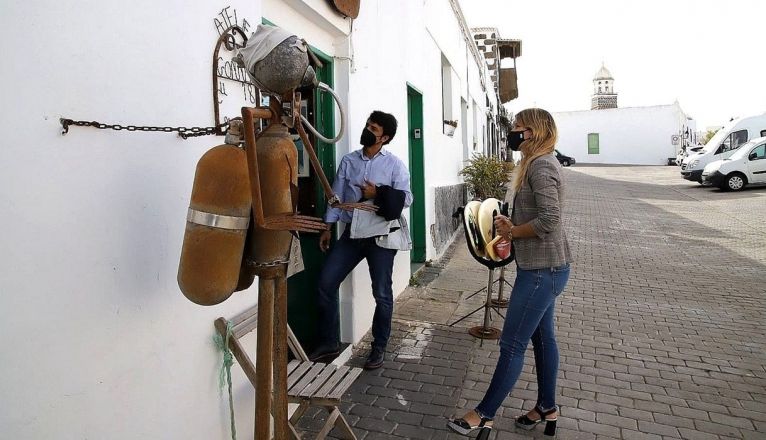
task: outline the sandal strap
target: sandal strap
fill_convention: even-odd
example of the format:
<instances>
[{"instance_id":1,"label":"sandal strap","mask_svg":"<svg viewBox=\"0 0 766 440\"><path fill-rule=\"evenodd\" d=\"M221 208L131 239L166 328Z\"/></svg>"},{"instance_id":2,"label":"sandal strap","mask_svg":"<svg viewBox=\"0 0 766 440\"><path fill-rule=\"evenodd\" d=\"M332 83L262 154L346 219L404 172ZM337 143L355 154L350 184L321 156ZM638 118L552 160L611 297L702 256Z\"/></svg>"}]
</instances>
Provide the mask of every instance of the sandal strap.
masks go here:
<instances>
[{"instance_id":1,"label":"sandal strap","mask_svg":"<svg viewBox=\"0 0 766 440\"><path fill-rule=\"evenodd\" d=\"M459 426L464 429L472 430L474 429L486 427L491 428L492 425L487 426L486 424L493 421L493 419L486 418L482 417L479 424L476 426L471 426L464 418L459 418L452 420L453 423Z\"/></svg>"},{"instance_id":2,"label":"sandal strap","mask_svg":"<svg viewBox=\"0 0 766 440\"><path fill-rule=\"evenodd\" d=\"M492 422L493 420L494 419L486 418L482 417L480 422L478 426L478 428L482 428L485 427L488 422ZM489 425L488 428L491 428L492 426L493 425Z\"/></svg>"},{"instance_id":3,"label":"sandal strap","mask_svg":"<svg viewBox=\"0 0 766 440\"><path fill-rule=\"evenodd\" d=\"M547 416L554 413L559 411L559 407L558 405L554 405L554 407L549 410L545 411L543 411L541 407L537 404L533 410L535 411L541 416L541 420L556 420L554 419L549 419L545 416Z\"/></svg>"},{"instance_id":4,"label":"sandal strap","mask_svg":"<svg viewBox=\"0 0 766 440\"><path fill-rule=\"evenodd\" d=\"M461 418L457 418L457 419L452 420L453 423L464 429L466 429L470 430L475 428L470 425L465 419Z\"/></svg>"}]
</instances>

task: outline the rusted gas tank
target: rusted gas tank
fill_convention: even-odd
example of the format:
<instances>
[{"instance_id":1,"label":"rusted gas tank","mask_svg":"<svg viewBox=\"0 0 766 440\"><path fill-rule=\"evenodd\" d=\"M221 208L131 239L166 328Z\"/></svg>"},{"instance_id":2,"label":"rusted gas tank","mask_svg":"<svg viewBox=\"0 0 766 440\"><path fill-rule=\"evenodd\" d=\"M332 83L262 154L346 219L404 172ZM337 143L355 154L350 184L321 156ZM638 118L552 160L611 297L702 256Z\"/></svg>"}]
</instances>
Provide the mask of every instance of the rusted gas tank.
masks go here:
<instances>
[{"instance_id":1,"label":"rusted gas tank","mask_svg":"<svg viewBox=\"0 0 766 440\"><path fill-rule=\"evenodd\" d=\"M237 286L251 209L251 198L245 151L239 147L224 144L214 147L202 156L197 164L177 278L180 289L189 300L200 305L214 305L226 300L235 290Z\"/></svg>"},{"instance_id":2,"label":"rusted gas tank","mask_svg":"<svg viewBox=\"0 0 766 440\"><path fill-rule=\"evenodd\" d=\"M295 212L295 204L293 200L293 194L297 188L298 181L297 168L297 150L284 124L272 123L258 136L256 148L264 217L281 214L291 214ZM292 237L290 232L263 229L253 224L249 232L243 260L242 273L236 290L243 290L251 285L256 275L268 278L274 277L277 273L270 264L287 261L289 257Z\"/></svg>"}]
</instances>

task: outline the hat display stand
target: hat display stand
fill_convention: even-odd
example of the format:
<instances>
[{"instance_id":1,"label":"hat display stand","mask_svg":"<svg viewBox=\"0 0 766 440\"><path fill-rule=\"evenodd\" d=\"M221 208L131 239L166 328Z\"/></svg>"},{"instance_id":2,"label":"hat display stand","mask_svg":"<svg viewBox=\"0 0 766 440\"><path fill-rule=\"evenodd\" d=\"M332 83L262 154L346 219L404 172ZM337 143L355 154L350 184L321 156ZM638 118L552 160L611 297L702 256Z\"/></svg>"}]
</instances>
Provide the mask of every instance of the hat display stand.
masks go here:
<instances>
[{"instance_id":1,"label":"hat display stand","mask_svg":"<svg viewBox=\"0 0 766 440\"><path fill-rule=\"evenodd\" d=\"M487 339L499 339L501 331L491 325L492 316L493 312L505 319L499 309L507 306L507 300L503 299L501 293L497 299L493 298L493 285L499 284L498 291L502 292L504 284L513 287L505 278L505 266L514 260L514 254L513 249L508 257L499 261L489 257L483 249L485 245L494 235L494 230L490 219L499 214L507 215L507 205L495 199L489 199L480 205L486 210L488 205L492 208L492 204L497 201L496 208L486 215L483 222L476 221L478 202L471 202L457 211L463 219L464 230L469 251L476 261L487 268L487 284L467 297L469 299L483 292L487 293L484 304L449 325L454 326L484 309L483 325L471 327L467 332L471 335L482 340ZM495 280L495 271L500 268L500 277Z\"/></svg>"}]
</instances>

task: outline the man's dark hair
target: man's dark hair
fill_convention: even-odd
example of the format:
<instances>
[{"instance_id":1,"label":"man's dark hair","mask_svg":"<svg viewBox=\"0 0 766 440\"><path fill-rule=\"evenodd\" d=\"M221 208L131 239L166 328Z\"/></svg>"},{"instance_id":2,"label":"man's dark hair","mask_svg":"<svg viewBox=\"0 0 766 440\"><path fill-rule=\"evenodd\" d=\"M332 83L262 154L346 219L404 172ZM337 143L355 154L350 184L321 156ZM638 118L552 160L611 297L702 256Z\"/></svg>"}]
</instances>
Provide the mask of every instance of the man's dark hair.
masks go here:
<instances>
[{"instance_id":1,"label":"man's dark hair","mask_svg":"<svg viewBox=\"0 0 766 440\"><path fill-rule=\"evenodd\" d=\"M397 129L397 121L395 117L391 114L376 110L371 113L368 119L372 122L381 126L383 130L383 135L389 136L389 139L382 144L384 145L388 144L394 137L396 133Z\"/></svg>"}]
</instances>

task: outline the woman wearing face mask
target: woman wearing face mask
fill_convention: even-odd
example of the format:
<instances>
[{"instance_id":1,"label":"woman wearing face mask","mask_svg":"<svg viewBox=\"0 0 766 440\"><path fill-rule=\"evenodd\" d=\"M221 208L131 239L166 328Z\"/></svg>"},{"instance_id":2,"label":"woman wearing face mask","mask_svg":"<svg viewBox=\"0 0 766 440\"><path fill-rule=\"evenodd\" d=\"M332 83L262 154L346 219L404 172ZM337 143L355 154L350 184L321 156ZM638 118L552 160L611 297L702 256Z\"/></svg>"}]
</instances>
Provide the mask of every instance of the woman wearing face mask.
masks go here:
<instances>
[{"instance_id":1,"label":"woman wearing face mask","mask_svg":"<svg viewBox=\"0 0 766 440\"><path fill-rule=\"evenodd\" d=\"M475 408L460 418L448 421L448 427L465 436L473 430L491 426L497 410L512 390L522 370L525 351L530 339L533 343L538 390L537 402L532 410L516 419L516 426L531 431L538 423L545 422L545 436L555 436L558 413L556 402L556 382L559 358L554 331L554 307L556 299L563 291L569 278L571 256L562 221L564 183L560 164L553 154L557 136L556 124L548 111L533 108L520 111L515 119L514 127L508 136L508 148L522 153L522 158L515 172L512 187L514 194L512 217L496 216L494 222L498 233L513 241L517 266L517 273L500 341L500 356L489 387L483 399Z\"/></svg>"}]
</instances>

